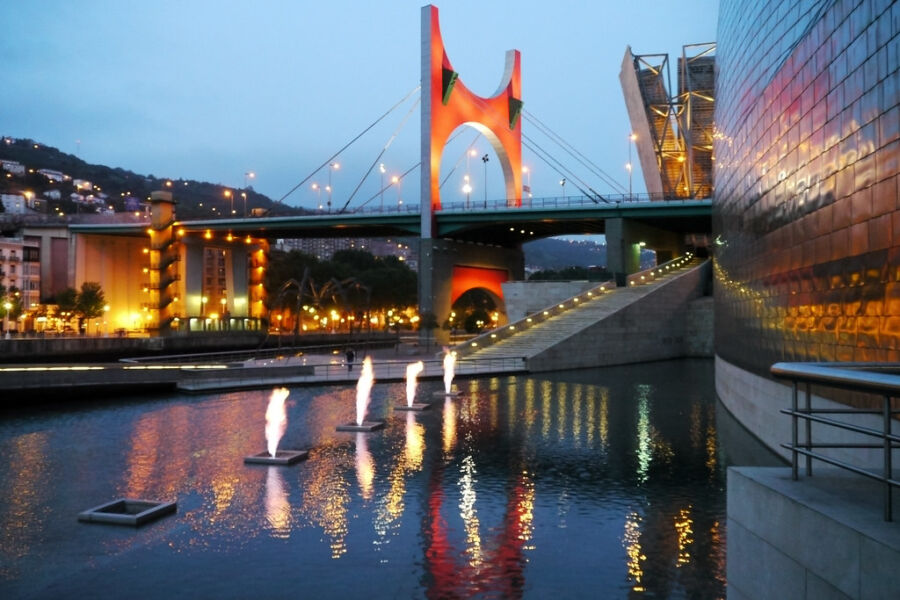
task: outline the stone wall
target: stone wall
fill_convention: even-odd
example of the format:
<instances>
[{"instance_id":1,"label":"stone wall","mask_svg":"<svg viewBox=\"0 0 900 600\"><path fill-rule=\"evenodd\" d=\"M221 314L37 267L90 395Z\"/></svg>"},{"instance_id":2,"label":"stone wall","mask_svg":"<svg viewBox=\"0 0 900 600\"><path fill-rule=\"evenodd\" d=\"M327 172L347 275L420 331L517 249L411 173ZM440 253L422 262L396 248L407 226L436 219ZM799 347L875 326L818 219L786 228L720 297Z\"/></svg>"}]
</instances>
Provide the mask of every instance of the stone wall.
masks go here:
<instances>
[{"instance_id":1,"label":"stone wall","mask_svg":"<svg viewBox=\"0 0 900 600\"><path fill-rule=\"evenodd\" d=\"M503 283L502 287L508 321L513 322L520 320L530 314L556 304L561 301L575 296L602 283L582 280L580 281L511 281ZM613 285L611 281L609 285Z\"/></svg>"},{"instance_id":2,"label":"stone wall","mask_svg":"<svg viewBox=\"0 0 900 600\"><path fill-rule=\"evenodd\" d=\"M692 338L691 347L704 346L699 340L700 331L689 330L687 315L693 302L704 295L711 272L711 262L707 261L704 265L681 275L652 291L645 296L529 360L528 367L531 371L542 371L616 365L672 359L688 356L688 338ZM703 314L703 307L697 307L698 314ZM627 289L617 293L629 293Z\"/></svg>"},{"instance_id":3,"label":"stone wall","mask_svg":"<svg viewBox=\"0 0 900 600\"><path fill-rule=\"evenodd\" d=\"M824 598L896 598L900 585L900 525L883 521L880 503L881 494L876 484L858 476L834 474L792 481L789 468L769 468L733 467L728 469L727 488L727 597L731 600L761 600L773 598L790 598L798 600L818 600Z\"/></svg>"}]
</instances>

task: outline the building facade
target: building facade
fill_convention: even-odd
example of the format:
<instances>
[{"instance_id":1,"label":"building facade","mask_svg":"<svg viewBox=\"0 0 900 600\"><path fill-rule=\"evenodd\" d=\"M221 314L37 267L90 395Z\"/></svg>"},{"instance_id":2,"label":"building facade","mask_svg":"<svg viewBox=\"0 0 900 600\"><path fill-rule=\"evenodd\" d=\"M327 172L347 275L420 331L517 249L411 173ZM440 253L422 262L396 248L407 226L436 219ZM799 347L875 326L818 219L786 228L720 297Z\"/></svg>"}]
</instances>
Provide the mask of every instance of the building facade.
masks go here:
<instances>
[{"instance_id":1,"label":"building facade","mask_svg":"<svg viewBox=\"0 0 900 600\"><path fill-rule=\"evenodd\" d=\"M761 410L742 389L761 389L774 383L766 377L772 364L779 361L900 361L900 53L900 4L887 0L760 0L721 3L717 52L714 231L716 247L715 292L717 388L724 403L773 448L785 440L787 420L777 414L783 403ZM785 422L775 427L767 419Z\"/></svg>"}]
</instances>

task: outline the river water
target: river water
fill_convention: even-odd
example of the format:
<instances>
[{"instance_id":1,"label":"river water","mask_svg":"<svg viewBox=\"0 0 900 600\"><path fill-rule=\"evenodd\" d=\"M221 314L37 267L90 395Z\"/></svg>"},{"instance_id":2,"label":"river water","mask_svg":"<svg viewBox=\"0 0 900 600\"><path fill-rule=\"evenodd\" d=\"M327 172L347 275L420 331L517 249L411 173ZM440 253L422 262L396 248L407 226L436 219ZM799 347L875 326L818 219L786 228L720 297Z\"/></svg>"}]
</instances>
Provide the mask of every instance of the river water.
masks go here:
<instances>
[{"instance_id":1,"label":"river water","mask_svg":"<svg viewBox=\"0 0 900 600\"><path fill-rule=\"evenodd\" d=\"M386 420L386 429L367 434L335 432L335 426L354 420L355 389L351 386L293 387L287 401L289 425L279 448L310 449L309 460L289 467L245 465L242 458L265 450L264 418L270 390L202 395L133 396L100 402L74 398L71 406L4 415L0 428L0 598L117 597L150 598L551 598L719 598L725 596L725 469L731 464L773 464L770 457L715 400L711 361L683 360L542 375L456 379L462 398L436 398L441 381L421 381L416 401L434 403L421 414L393 410L405 401L404 383L375 384L367 418ZM120 497L176 500L178 513L137 529L77 522L78 512Z\"/></svg>"}]
</instances>

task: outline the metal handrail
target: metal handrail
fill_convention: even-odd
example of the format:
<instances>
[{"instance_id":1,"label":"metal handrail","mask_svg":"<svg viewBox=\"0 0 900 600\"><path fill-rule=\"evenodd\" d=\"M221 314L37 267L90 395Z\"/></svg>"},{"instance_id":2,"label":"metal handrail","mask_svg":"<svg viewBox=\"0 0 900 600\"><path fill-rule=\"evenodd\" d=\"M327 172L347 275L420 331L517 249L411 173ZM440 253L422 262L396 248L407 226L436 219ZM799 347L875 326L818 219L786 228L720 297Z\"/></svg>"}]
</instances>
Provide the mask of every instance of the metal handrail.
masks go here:
<instances>
[{"instance_id":1,"label":"metal handrail","mask_svg":"<svg viewBox=\"0 0 900 600\"><path fill-rule=\"evenodd\" d=\"M880 482L883 486L884 521L892 521L892 499L893 487L900 487L900 480L893 479L892 462L892 452L900 447L900 436L892 433L892 419L900 410L893 410L891 404L892 398L900 397L900 375L882 372L886 365L857 363L776 363L771 368L771 373L777 377L790 380L792 385L791 409L781 409L781 413L789 415L792 421L791 444L780 444L792 453L792 480L799 480L799 457L804 455L806 476L812 476L812 460L814 459ZM811 388L813 384L828 387L882 396L882 405L880 409L854 409L812 408ZM883 466L881 474L816 451L823 448L840 449L883 449ZM814 443L812 437L812 422L880 440L872 443ZM833 415L848 414L882 415L882 427L878 429L818 415ZM803 383L805 388L805 400L803 408L798 407L798 383ZM804 420L805 442L799 442L799 424Z\"/></svg>"},{"instance_id":2,"label":"metal handrail","mask_svg":"<svg viewBox=\"0 0 900 600\"><path fill-rule=\"evenodd\" d=\"M670 269L673 272L683 266L690 264L695 258L692 252L688 252L684 255L670 260L653 267L631 274L626 277L626 286L630 287L640 284L652 283L657 278L669 274Z\"/></svg>"}]
</instances>

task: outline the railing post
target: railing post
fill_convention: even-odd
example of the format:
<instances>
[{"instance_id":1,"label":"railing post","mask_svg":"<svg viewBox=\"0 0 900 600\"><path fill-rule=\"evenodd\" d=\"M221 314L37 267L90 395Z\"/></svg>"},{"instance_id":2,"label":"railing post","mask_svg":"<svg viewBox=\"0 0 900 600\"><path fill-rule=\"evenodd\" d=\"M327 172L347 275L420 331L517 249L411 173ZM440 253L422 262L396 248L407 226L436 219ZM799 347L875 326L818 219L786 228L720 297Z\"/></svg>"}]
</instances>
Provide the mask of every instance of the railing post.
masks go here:
<instances>
[{"instance_id":1,"label":"railing post","mask_svg":"<svg viewBox=\"0 0 900 600\"><path fill-rule=\"evenodd\" d=\"M812 449L811 429L812 431L812 421L808 418L811 414L811 384L806 381L805 388L805 406L807 418L805 420L806 448L809 453ZM806 454L805 460L806 476L812 476L812 456Z\"/></svg>"},{"instance_id":2,"label":"railing post","mask_svg":"<svg viewBox=\"0 0 900 600\"><path fill-rule=\"evenodd\" d=\"M892 487L890 481L892 478L892 445L890 437L891 433L891 395L885 395L883 401L884 443L884 517L886 521L892 521Z\"/></svg>"},{"instance_id":3,"label":"railing post","mask_svg":"<svg viewBox=\"0 0 900 600\"><path fill-rule=\"evenodd\" d=\"M798 408L797 389L797 381L793 379L792 386L792 442L791 446L792 456L792 478L794 481L798 480L798 456L797 452L798 436L798 431L797 412Z\"/></svg>"}]
</instances>

